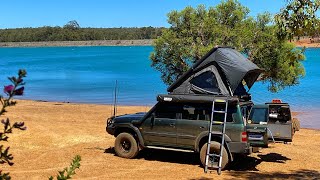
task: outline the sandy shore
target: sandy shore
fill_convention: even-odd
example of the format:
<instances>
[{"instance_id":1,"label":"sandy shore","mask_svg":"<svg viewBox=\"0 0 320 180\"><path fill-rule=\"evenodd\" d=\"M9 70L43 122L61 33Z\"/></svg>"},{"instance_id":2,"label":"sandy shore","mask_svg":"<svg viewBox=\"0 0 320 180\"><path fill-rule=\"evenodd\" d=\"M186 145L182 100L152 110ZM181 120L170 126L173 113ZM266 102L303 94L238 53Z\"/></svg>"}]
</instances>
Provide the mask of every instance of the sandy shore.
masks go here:
<instances>
[{"instance_id":1,"label":"sandy shore","mask_svg":"<svg viewBox=\"0 0 320 180\"><path fill-rule=\"evenodd\" d=\"M298 41L297 41L292 42L298 47L305 47L309 48L307 47L314 48L320 48L320 43L319 39L313 40L308 39L310 38L304 38L306 39L302 39Z\"/></svg>"},{"instance_id":2,"label":"sandy shore","mask_svg":"<svg viewBox=\"0 0 320 180\"><path fill-rule=\"evenodd\" d=\"M218 178L229 179L258 179L262 178L275 179L320 179L320 130L303 129L295 134L293 143L287 144L278 143L270 144L270 148L263 149L258 153L241 158L219 176L215 172L207 174L203 173L203 168L199 166L198 154L166 151L145 150L135 159L125 159L115 156L112 148L116 139L105 132L106 118L111 115L112 108L107 105L76 104L66 103L42 102L19 100L17 106L9 108L6 115L13 121L24 121L28 129L24 131L15 131L10 136L8 143L14 156L14 166L0 165L4 172L9 171L13 179L47 179L50 175L54 175L68 165L73 157L78 154L82 156L81 167L73 178L78 179L204 179ZM119 114L147 111L147 107L118 107Z\"/></svg>"}]
</instances>

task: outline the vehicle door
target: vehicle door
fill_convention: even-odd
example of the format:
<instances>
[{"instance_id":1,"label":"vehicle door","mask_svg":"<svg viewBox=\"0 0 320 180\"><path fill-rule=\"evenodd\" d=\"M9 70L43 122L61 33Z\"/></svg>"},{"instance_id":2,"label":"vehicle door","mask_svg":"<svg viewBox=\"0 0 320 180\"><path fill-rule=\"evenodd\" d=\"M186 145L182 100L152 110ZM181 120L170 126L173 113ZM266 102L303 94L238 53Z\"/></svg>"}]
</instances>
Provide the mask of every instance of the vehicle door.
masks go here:
<instances>
[{"instance_id":1,"label":"vehicle door","mask_svg":"<svg viewBox=\"0 0 320 180\"><path fill-rule=\"evenodd\" d=\"M194 147L196 138L197 138L200 133L208 130L209 121L206 121L206 116L208 120L211 109L211 105L207 106L206 104L202 103L184 103L186 104L181 104L181 110L177 115L177 144L178 146L187 147Z\"/></svg>"},{"instance_id":2,"label":"vehicle door","mask_svg":"<svg viewBox=\"0 0 320 180\"><path fill-rule=\"evenodd\" d=\"M212 107L212 103L199 103L195 104L187 104L183 106L183 113L177 119L177 144L181 146L194 146L195 141L198 136L203 132L209 130L209 126L210 122ZM240 108L235 104L230 103L228 109L226 129L226 133L229 138L233 141L241 141L241 134L244 130L243 121L241 115ZM224 114L218 113L214 113L213 121L224 122ZM222 129L222 125L216 124L218 125L213 125L213 132L221 133ZM215 110L221 110L217 104Z\"/></svg>"},{"instance_id":3,"label":"vehicle door","mask_svg":"<svg viewBox=\"0 0 320 180\"><path fill-rule=\"evenodd\" d=\"M268 145L268 141L267 126L269 114L268 106L266 105L254 105L251 110L248 118L246 127L247 129L248 142L249 142L251 146L258 147L267 147Z\"/></svg>"},{"instance_id":4,"label":"vehicle door","mask_svg":"<svg viewBox=\"0 0 320 180\"><path fill-rule=\"evenodd\" d=\"M140 131L141 131L146 144L147 145L154 145L169 146L173 147L176 146L177 133L176 122L176 113L177 107L175 104L167 103L158 103L149 114L145 121L143 123L140 127Z\"/></svg>"}]
</instances>

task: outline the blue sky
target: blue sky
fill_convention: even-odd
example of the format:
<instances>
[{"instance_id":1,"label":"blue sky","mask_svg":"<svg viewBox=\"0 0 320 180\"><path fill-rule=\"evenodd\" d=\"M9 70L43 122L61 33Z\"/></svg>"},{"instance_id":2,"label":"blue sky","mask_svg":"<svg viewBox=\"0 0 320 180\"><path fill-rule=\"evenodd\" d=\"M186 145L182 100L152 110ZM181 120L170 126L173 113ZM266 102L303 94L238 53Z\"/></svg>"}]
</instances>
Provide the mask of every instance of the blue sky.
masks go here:
<instances>
[{"instance_id":1,"label":"blue sky","mask_svg":"<svg viewBox=\"0 0 320 180\"><path fill-rule=\"evenodd\" d=\"M107 0L1 0L0 5L0 28L37 27L48 25L49 26L62 26L71 20L77 20L81 27L140 27L145 26L164 27L168 27L166 14L172 10L180 10L189 5L195 7L200 4L204 4L207 6L213 6L219 3L221 0L111 0L113 1ZM243 5L248 7L251 11L250 15L254 16L258 13L268 11L274 14L280 10L280 8L284 6L286 0L239 0Z\"/></svg>"}]
</instances>

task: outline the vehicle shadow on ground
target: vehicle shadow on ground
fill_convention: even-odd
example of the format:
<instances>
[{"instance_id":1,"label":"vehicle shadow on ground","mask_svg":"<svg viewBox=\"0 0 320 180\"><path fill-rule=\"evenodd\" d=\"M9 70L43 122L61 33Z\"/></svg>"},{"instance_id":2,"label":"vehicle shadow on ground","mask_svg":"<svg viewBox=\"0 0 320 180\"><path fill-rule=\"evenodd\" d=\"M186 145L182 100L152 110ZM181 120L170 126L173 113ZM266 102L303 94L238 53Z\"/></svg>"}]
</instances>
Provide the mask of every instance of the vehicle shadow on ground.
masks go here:
<instances>
[{"instance_id":1,"label":"vehicle shadow on ground","mask_svg":"<svg viewBox=\"0 0 320 180\"><path fill-rule=\"evenodd\" d=\"M313 180L320 179L320 172L313 170L301 169L289 172L290 173L278 172L261 172L256 168L259 164L263 162L284 163L291 159L287 157L277 153L270 153L265 155L261 154L257 157L259 158L247 156L240 156L235 159L227 169L222 172L222 174L226 173L227 174L234 177L232 179L238 178L251 179L305 179L309 179ZM200 167L199 153L178 152L174 151L159 150L153 149L143 149L139 154L137 158L140 159L155 161L184 164L197 165ZM114 147L110 147L106 149L103 152L115 155ZM212 178L201 177L203 178L191 179L194 180L208 180Z\"/></svg>"},{"instance_id":2,"label":"vehicle shadow on ground","mask_svg":"<svg viewBox=\"0 0 320 180\"><path fill-rule=\"evenodd\" d=\"M292 160L291 159L287 157L277 153L269 153L265 155L260 154L259 156L258 154L258 158L254 157L246 156L241 156L235 157L234 161L233 161L227 169L227 170L242 171L260 171L256 168L260 163L265 162L284 163L288 160Z\"/></svg>"},{"instance_id":3,"label":"vehicle shadow on ground","mask_svg":"<svg viewBox=\"0 0 320 180\"><path fill-rule=\"evenodd\" d=\"M104 149L104 153L113 154L115 155L115 152L114 147L110 147L106 149Z\"/></svg>"},{"instance_id":4,"label":"vehicle shadow on ground","mask_svg":"<svg viewBox=\"0 0 320 180\"><path fill-rule=\"evenodd\" d=\"M139 158L152 161L157 161L182 164L199 165L200 167L200 163L199 154L197 153L187 152L171 151L167 150L149 149L143 149L139 154L137 158Z\"/></svg>"},{"instance_id":5,"label":"vehicle shadow on ground","mask_svg":"<svg viewBox=\"0 0 320 180\"><path fill-rule=\"evenodd\" d=\"M200 163L199 154L190 152L182 152L165 150L149 149L144 149L142 150L141 150L136 158L139 159L143 159L151 161L156 161L174 163L182 164L199 165L200 167ZM106 149L105 148L104 153L114 154L115 156L115 152L113 147L110 147Z\"/></svg>"},{"instance_id":6,"label":"vehicle shadow on ground","mask_svg":"<svg viewBox=\"0 0 320 180\"><path fill-rule=\"evenodd\" d=\"M234 176L234 178L229 178L232 179L238 178L251 179L303 179L318 180L320 177L320 172L319 172L315 170L300 169L298 170L290 171L289 173L279 172L266 172L260 173L262 172L238 172L234 171L232 172L228 172L228 175Z\"/></svg>"},{"instance_id":7,"label":"vehicle shadow on ground","mask_svg":"<svg viewBox=\"0 0 320 180\"><path fill-rule=\"evenodd\" d=\"M201 168L199 154L200 153L182 152L165 150L151 149L145 149L140 151L136 159L143 159L152 161L156 161L173 163L184 164L197 165ZM226 171L260 171L256 167L262 162L285 163L285 161L292 160L287 157L277 153L270 153L265 155L261 154L257 156L259 158L247 156L239 156L235 157L234 161L226 168ZM104 153L107 153L115 155L114 147L110 147L105 149Z\"/></svg>"}]
</instances>

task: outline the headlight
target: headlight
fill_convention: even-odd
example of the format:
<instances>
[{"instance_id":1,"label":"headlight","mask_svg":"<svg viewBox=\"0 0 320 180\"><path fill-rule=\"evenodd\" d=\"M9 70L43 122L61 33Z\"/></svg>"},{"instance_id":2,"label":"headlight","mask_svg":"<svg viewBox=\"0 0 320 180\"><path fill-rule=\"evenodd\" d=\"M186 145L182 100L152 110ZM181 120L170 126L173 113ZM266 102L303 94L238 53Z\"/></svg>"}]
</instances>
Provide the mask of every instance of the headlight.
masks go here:
<instances>
[{"instance_id":1,"label":"headlight","mask_svg":"<svg viewBox=\"0 0 320 180\"><path fill-rule=\"evenodd\" d=\"M114 121L114 117L111 117L107 119L107 126L108 126L114 123L113 119Z\"/></svg>"}]
</instances>

